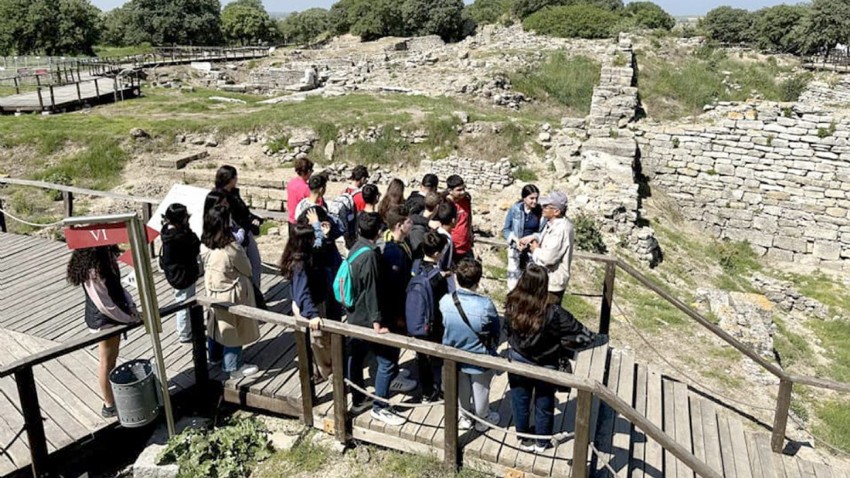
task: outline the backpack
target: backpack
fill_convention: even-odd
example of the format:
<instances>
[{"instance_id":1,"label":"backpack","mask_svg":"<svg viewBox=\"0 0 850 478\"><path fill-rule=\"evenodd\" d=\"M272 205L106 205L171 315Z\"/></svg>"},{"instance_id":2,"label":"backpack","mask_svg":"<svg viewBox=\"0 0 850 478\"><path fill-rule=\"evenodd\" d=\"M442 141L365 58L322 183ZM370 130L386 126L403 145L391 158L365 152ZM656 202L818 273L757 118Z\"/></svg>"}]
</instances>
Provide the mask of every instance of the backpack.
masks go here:
<instances>
[{"instance_id":1,"label":"backpack","mask_svg":"<svg viewBox=\"0 0 850 478\"><path fill-rule=\"evenodd\" d=\"M415 337L428 337L433 329L435 317L435 311L434 294L431 281L435 276L441 272L438 267L434 267L427 271L421 267L421 262L417 260L413 265L414 275L410 281L406 290L405 313L408 334Z\"/></svg>"},{"instance_id":2,"label":"backpack","mask_svg":"<svg viewBox=\"0 0 850 478\"><path fill-rule=\"evenodd\" d=\"M342 263L334 279L333 288L334 296L337 301L345 307L349 308L353 307L355 298L352 290L351 271L351 264L358 257L372 248L365 246L350 254Z\"/></svg>"},{"instance_id":3,"label":"backpack","mask_svg":"<svg viewBox=\"0 0 850 478\"><path fill-rule=\"evenodd\" d=\"M345 238L347 246L353 243L357 236L356 220L357 218L355 202L352 194L347 192L327 202L327 209L330 214L337 218L342 226L343 237Z\"/></svg>"}]
</instances>

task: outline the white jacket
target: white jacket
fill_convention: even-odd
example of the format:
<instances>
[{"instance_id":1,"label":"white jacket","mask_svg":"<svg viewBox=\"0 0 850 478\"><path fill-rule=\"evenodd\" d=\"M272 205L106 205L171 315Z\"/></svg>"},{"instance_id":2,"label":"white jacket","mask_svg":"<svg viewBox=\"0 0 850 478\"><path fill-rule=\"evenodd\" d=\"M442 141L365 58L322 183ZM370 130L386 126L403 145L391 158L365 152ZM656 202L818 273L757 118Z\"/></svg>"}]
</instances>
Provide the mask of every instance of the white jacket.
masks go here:
<instances>
[{"instance_id":1,"label":"white jacket","mask_svg":"<svg viewBox=\"0 0 850 478\"><path fill-rule=\"evenodd\" d=\"M546 268L549 273L549 282L548 291L553 292L561 292L566 290L570 277L570 272L575 236L573 224L568 218L558 218L548 222L540 235L540 247L533 252L532 258L535 263Z\"/></svg>"}]
</instances>

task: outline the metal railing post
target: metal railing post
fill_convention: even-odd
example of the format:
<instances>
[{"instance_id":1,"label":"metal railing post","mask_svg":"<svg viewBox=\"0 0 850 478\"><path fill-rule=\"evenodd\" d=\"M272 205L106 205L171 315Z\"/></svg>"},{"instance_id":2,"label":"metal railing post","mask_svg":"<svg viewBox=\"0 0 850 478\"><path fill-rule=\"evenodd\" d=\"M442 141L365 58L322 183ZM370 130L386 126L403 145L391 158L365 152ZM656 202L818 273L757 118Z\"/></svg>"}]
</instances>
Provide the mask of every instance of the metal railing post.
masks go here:
<instances>
[{"instance_id":1,"label":"metal railing post","mask_svg":"<svg viewBox=\"0 0 850 478\"><path fill-rule=\"evenodd\" d=\"M774 453L781 453L784 448L784 442L790 405L793 386L793 381L785 378L781 378L780 382L775 413L771 442L771 447Z\"/></svg>"},{"instance_id":2,"label":"metal railing post","mask_svg":"<svg viewBox=\"0 0 850 478\"><path fill-rule=\"evenodd\" d=\"M445 417L444 422L444 464L451 469L456 470L460 462L458 431L459 410L458 389L458 379L457 362L452 360L445 360L443 364L444 408Z\"/></svg>"},{"instance_id":3,"label":"metal railing post","mask_svg":"<svg viewBox=\"0 0 850 478\"><path fill-rule=\"evenodd\" d=\"M294 331L295 342L296 346L300 384L302 399L302 420L305 425L309 427L313 427L313 407L315 392L315 387L312 380L313 363L312 358L307 331L299 328Z\"/></svg>"},{"instance_id":4,"label":"metal railing post","mask_svg":"<svg viewBox=\"0 0 850 478\"><path fill-rule=\"evenodd\" d=\"M45 477L51 475L49 461L46 438L32 367L27 367L15 373L15 380L20 401L31 457L31 467L34 477Z\"/></svg>"}]
</instances>

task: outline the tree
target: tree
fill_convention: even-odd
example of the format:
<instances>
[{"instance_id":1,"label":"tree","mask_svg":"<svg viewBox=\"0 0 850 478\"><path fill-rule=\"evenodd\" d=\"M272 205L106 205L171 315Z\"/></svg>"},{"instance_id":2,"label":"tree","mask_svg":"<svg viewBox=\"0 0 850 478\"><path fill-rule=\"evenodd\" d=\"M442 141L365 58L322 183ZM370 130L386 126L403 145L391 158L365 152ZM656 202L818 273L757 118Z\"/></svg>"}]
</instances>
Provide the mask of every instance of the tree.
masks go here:
<instances>
[{"instance_id":1,"label":"tree","mask_svg":"<svg viewBox=\"0 0 850 478\"><path fill-rule=\"evenodd\" d=\"M100 11L86 0L37 0L31 1L9 0L0 0L0 52L6 54L13 53L22 55L35 53L39 54L56 55L93 54L93 45L97 42L100 29Z\"/></svg>"},{"instance_id":2,"label":"tree","mask_svg":"<svg viewBox=\"0 0 850 478\"><path fill-rule=\"evenodd\" d=\"M752 15L748 10L734 8L727 6L722 6L709 11L703 19L701 24L707 33L709 38L720 42L733 44L740 43L748 43L751 39Z\"/></svg>"},{"instance_id":3,"label":"tree","mask_svg":"<svg viewBox=\"0 0 850 478\"><path fill-rule=\"evenodd\" d=\"M505 16L510 14L512 4L511 0L475 0L474 3L468 6L468 11L471 18L478 24L492 24L497 22Z\"/></svg>"},{"instance_id":4,"label":"tree","mask_svg":"<svg viewBox=\"0 0 850 478\"><path fill-rule=\"evenodd\" d=\"M332 5L329 11L329 21L331 25L331 31L336 35L342 35L347 33L350 31L352 24L349 14L349 12L358 0L340 0Z\"/></svg>"},{"instance_id":5,"label":"tree","mask_svg":"<svg viewBox=\"0 0 850 478\"><path fill-rule=\"evenodd\" d=\"M403 0L401 7L401 11L404 24L405 35L419 36L428 35L439 35L444 41L455 41L461 39L463 28L463 13L464 5L462 0Z\"/></svg>"},{"instance_id":6,"label":"tree","mask_svg":"<svg viewBox=\"0 0 850 478\"><path fill-rule=\"evenodd\" d=\"M648 1L640 1L638 2L631 2L626 5L624 12L626 16L632 19L637 27L648 29L659 29L670 30L674 27L676 22L674 18L656 4Z\"/></svg>"},{"instance_id":7,"label":"tree","mask_svg":"<svg viewBox=\"0 0 850 478\"><path fill-rule=\"evenodd\" d=\"M389 36L405 36L404 22L399 2L395 0L357 0L349 10L349 18L351 22L350 33L359 36L365 41L370 41Z\"/></svg>"},{"instance_id":8,"label":"tree","mask_svg":"<svg viewBox=\"0 0 850 478\"><path fill-rule=\"evenodd\" d=\"M122 39L121 45L133 45L145 42L157 45L179 44L184 45L215 45L221 43L221 8L219 0L131 0L122 7L120 13L110 13L104 20L109 31L108 38L113 39Z\"/></svg>"},{"instance_id":9,"label":"tree","mask_svg":"<svg viewBox=\"0 0 850 478\"><path fill-rule=\"evenodd\" d=\"M523 23L524 29L551 36L574 38L586 38L590 39L611 37L620 18L618 14L606 9L590 5L574 5L561 7L549 7L534 14L525 19Z\"/></svg>"},{"instance_id":10,"label":"tree","mask_svg":"<svg viewBox=\"0 0 850 478\"><path fill-rule=\"evenodd\" d=\"M805 53L827 52L839 44L850 45L850 0L815 0L811 3L810 12L803 26L804 33Z\"/></svg>"},{"instance_id":11,"label":"tree","mask_svg":"<svg viewBox=\"0 0 850 478\"><path fill-rule=\"evenodd\" d=\"M312 8L299 13L292 13L280 22L280 30L286 42L304 43L308 43L314 40L321 34L331 30L331 16L328 10L320 8Z\"/></svg>"},{"instance_id":12,"label":"tree","mask_svg":"<svg viewBox=\"0 0 850 478\"><path fill-rule=\"evenodd\" d=\"M751 36L756 45L759 49L789 53L799 53L805 44L804 31L804 24L810 8L803 5L778 5L773 7L764 8L754 13Z\"/></svg>"},{"instance_id":13,"label":"tree","mask_svg":"<svg viewBox=\"0 0 850 478\"><path fill-rule=\"evenodd\" d=\"M618 10L623 8L623 0L514 0L512 7L512 12L520 18L525 18L547 7L585 5L591 5L603 9L613 11Z\"/></svg>"},{"instance_id":14,"label":"tree","mask_svg":"<svg viewBox=\"0 0 850 478\"><path fill-rule=\"evenodd\" d=\"M248 44L265 43L273 41L277 35L277 27L259 0L238 0L225 6L221 15L221 27L224 38L227 42L243 45Z\"/></svg>"}]
</instances>

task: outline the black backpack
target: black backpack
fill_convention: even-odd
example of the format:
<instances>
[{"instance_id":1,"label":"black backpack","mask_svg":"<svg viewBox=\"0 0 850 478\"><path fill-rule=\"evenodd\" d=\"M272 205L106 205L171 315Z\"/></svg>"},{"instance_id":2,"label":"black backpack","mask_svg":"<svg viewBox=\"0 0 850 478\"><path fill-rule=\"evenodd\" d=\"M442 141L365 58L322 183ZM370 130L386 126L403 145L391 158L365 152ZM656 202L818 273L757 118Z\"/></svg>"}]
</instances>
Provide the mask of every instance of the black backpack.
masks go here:
<instances>
[{"instance_id":1,"label":"black backpack","mask_svg":"<svg viewBox=\"0 0 850 478\"><path fill-rule=\"evenodd\" d=\"M435 312L436 306L431 281L436 275L442 273L438 267L434 267L427 270L421 266L421 261L417 260L413 266L414 274L406 290L405 313L408 334L415 337L428 337L432 331L435 319Z\"/></svg>"}]
</instances>

